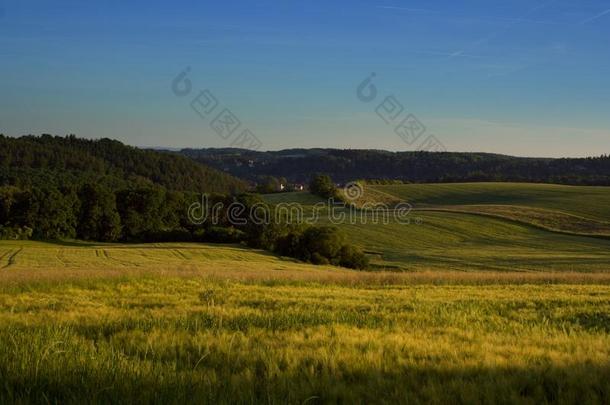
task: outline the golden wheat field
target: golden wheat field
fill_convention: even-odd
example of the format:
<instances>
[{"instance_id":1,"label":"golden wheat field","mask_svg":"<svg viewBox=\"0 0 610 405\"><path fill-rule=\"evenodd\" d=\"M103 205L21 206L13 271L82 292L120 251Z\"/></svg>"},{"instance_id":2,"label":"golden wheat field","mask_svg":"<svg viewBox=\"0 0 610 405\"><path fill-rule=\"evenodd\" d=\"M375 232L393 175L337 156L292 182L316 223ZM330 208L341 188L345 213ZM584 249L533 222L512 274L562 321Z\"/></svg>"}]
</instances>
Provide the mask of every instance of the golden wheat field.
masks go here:
<instances>
[{"instance_id":1,"label":"golden wheat field","mask_svg":"<svg viewBox=\"0 0 610 405\"><path fill-rule=\"evenodd\" d=\"M0 403L134 403L482 403L609 403L610 391L610 277L603 273L427 272L407 273L359 272L301 264L236 246L160 244L156 245L46 244L35 242L2 242L3 258L0 283Z\"/></svg>"}]
</instances>

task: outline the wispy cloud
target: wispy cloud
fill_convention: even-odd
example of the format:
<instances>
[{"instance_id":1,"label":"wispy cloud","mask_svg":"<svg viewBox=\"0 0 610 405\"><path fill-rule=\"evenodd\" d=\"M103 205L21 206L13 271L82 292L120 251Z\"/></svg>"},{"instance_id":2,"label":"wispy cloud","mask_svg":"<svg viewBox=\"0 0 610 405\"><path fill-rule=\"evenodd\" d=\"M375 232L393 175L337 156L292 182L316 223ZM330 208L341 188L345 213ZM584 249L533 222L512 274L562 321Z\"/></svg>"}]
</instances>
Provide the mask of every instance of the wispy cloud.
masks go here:
<instances>
[{"instance_id":1,"label":"wispy cloud","mask_svg":"<svg viewBox=\"0 0 610 405\"><path fill-rule=\"evenodd\" d=\"M467 50L477 47L494 39L501 34L508 32L511 28L520 23L532 20L527 20L527 18L542 9L550 6L559 0L550 0L533 7L520 17L507 19L507 25L502 29L498 31L492 33L487 36L475 41L469 45L464 49L458 50L449 57L450 59L461 55Z\"/></svg>"},{"instance_id":2,"label":"wispy cloud","mask_svg":"<svg viewBox=\"0 0 610 405\"><path fill-rule=\"evenodd\" d=\"M538 24L543 25L558 25L559 23L555 21L539 20L535 20L523 18L499 18L496 20L512 23Z\"/></svg>"},{"instance_id":3,"label":"wispy cloud","mask_svg":"<svg viewBox=\"0 0 610 405\"><path fill-rule=\"evenodd\" d=\"M608 9L590 18L584 20L580 22L580 26L581 25L587 24L610 13L610 9Z\"/></svg>"},{"instance_id":4,"label":"wispy cloud","mask_svg":"<svg viewBox=\"0 0 610 405\"><path fill-rule=\"evenodd\" d=\"M416 8L412 8L393 6L377 6L377 8L384 9L396 10L412 12L431 12L431 10L427 9Z\"/></svg>"},{"instance_id":5,"label":"wispy cloud","mask_svg":"<svg viewBox=\"0 0 610 405\"><path fill-rule=\"evenodd\" d=\"M426 55L436 56L451 57L455 57L460 56L458 57L475 58L483 58L483 56L479 55L468 54L463 52L448 52L429 50L423 50L419 51L414 51L414 53L416 53Z\"/></svg>"},{"instance_id":6,"label":"wispy cloud","mask_svg":"<svg viewBox=\"0 0 610 405\"><path fill-rule=\"evenodd\" d=\"M523 18L531 13L529 13L524 16L519 18L484 16L473 17L461 14L456 14L448 15L439 10L419 8L413 8L397 6L383 5L374 7L379 9L403 11L408 12L432 14L436 16L444 16L452 21L461 22L474 22L494 24L499 22L515 24L518 23L534 24L549 25L555 25L560 23L553 21L529 19ZM536 11L542 7L539 6L530 11ZM558 0L552 0L553 3Z\"/></svg>"}]
</instances>

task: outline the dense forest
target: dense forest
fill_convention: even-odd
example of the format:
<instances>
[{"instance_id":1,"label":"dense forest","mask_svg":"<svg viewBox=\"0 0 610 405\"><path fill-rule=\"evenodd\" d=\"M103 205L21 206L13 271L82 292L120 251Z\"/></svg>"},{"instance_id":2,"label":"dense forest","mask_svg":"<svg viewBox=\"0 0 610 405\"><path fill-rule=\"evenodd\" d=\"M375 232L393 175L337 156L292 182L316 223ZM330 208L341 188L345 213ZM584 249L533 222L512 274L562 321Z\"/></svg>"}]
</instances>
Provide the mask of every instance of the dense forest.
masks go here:
<instances>
[{"instance_id":1,"label":"dense forest","mask_svg":"<svg viewBox=\"0 0 610 405\"><path fill-rule=\"evenodd\" d=\"M213 193L233 194L245 191L247 183L179 155L138 149L110 139L86 140L74 136L54 137L49 135L12 138L0 136L0 237L5 238L28 238L45 239L74 238L101 241L190 238L186 213L189 203L196 200L195 193Z\"/></svg>"},{"instance_id":2,"label":"dense forest","mask_svg":"<svg viewBox=\"0 0 610 405\"><path fill-rule=\"evenodd\" d=\"M359 250L345 243L343 236L333 227L290 226L277 222L252 223L249 216L254 206L272 212L259 196L245 193L247 183L176 154L137 149L109 139L92 141L69 136L64 138L44 135L15 138L0 137L0 239L35 239L42 240L75 239L108 242L146 242L181 241L231 243L241 243L318 264L331 264L363 269L367 264L366 256ZM203 193L208 197L208 209L213 206L221 208L215 214L215 220L199 223L189 216L190 208L201 200ZM230 208L238 203L242 208L237 214Z\"/></svg>"},{"instance_id":3,"label":"dense forest","mask_svg":"<svg viewBox=\"0 0 610 405\"><path fill-rule=\"evenodd\" d=\"M40 184L60 187L86 182L102 183L112 188L132 186L158 185L170 190L227 193L234 193L246 190L246 183L229 175L180 155L140 149L125 145L118 141L109 139L91 140L78 138L73 135L62 137L48 135L13 138L0 135L0 185L10 185L25 188Z\"/></svg>"},{"instance_id":4,"label":"dense forest","mask_svg":"<svg viewBox=\"0 0 610 405\"><path fill-rule=\"evenodd\" d=\"M265 152L261 152L239 149L183 149L181 153L203 163L242 178L257 182L269 176L286 179L291 183L307 183L312 173L324 173L330 175L335 181L343 183L356 179L376 179L397 180L405 182L465 182L500 181L551 183L581 185L610 185L610 156L606 155L594 158L525 158L486 153L418 152L393 152L377 150L299 149Z\"/></svg>"}]
</instances>

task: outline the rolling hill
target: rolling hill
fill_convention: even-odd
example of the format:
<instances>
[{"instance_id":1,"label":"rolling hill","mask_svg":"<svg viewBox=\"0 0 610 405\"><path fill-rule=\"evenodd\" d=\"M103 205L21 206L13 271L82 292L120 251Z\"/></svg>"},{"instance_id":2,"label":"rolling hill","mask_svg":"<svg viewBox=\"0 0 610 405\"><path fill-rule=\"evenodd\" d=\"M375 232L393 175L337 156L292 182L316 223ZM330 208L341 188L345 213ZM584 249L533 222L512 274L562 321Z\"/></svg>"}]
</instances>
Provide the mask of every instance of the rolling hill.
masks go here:
<instances>
[{"instance_id":1,"label":"rolling hill","mask_svg":"<svg viewBox=\"0 0 610 405\"><path fill-rule=\"evenodd\" d=\"M395 223L373 223L373 213L365 213L366 223L345 221L336 224L351 241L365 249L373 258L373 264L381 268L396 268L406 270L435 270L562 271L610 271L610 239L589 237L597 230L604 237L609 228L604 220L607 216L610 188L603 188L521 184L464 184L365 186L363 196L369 189L374 197L382 195L383 199L407 201L414 206L409 224ZM312 211L314 203L322 201L307 193L286 193L266 196L267 201L273 204L296 202L302 205L307 213ZM326 211L321 212L318 223L331 224ZM552 225L565 227L552 232L544 227L550 223L537 221L550 221ZM592 223L601 228L589 229ZM574 228L585 226L577 232Z\"/></svg>"},{"instance_id":2,"label":"rolling hill","mask_svg":"<svg viewBox=\"0 0 610 405\"><path fill-rule=\"evenodd\" d=\"M118 141L109 139L89 140L72 136L61 137L48 135L13 138L0 135L0 185L26 187L52 184L58 187L87 181L106 184L112 188L123 187L127 185L159 185L169 190L182 191L228 193L246 190L246 182L175 153L144 150L125 145Z\"/></svg>"},{"instance_id":3,"label":"rolling hill","mask_svg":"<svg viewBox=\"0 0 610 405\"><path fill-rule=\"evenodd\" d=\"M532 207L559 211L602 221L610 221L610 187L577 187L561 185L543 184L508 183L460 183L458 184L422 184L400 185L371 185L366 187L373 191L385 193L410 203L417 207L460 205L508 205Z\"/></svg>"}]
</instances>

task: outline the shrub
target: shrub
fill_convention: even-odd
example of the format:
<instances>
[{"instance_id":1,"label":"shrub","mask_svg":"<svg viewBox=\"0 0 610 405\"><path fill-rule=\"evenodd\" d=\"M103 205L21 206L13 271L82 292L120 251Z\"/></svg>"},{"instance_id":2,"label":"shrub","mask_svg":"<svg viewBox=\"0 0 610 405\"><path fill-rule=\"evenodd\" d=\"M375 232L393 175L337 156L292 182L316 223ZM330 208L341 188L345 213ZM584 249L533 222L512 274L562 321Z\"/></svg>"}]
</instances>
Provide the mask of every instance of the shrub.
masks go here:
<instances>
[{"instance_id":1,"label":"shrub","mask_svg":"<svg viewBox=\"0 0 610 405\"><path fill-rule=\"evenodd\" d=\"M144 241L149 242L189 242L193 240L193 236L187 229L183 228L172 229L162 230L145 234L143 237Z\"/></svg>"},{"instance_id":2,"label":"shrub","mask_svg":"<svg viewBox=\"0 0 610 405\"><path fill-rule=\"evenodd\" d=\"M202 228L196 228L192 233L192 235L193 241L200 242L204 242L206 234L204 229Z\"/></svg>"},{"instance_id":3,"label":"shrub","mask_svg":"<svg viewBox=\"0 0 610 405\"><path fill-rule=\"evenodd\" d=\"M31 238L33 233L32 229L26 226L21 227L19 226L0 226L0 240L26 240Z\"/></svg>"},{"instance_id":4,"label":"shrub","mask_svg":"<svg viewBox=\"0 0 610 405\"><path fill-rule=\"evenodd\" d=\"M317 195L324 198L334 198L338 195L334 184L331 178L327 175L319 174L315 174L312 178L310 182L309 189L311 194Z\"/></svg>"},{"instance_id":5,"label":"shrub","mask_svg":"<svg viewBox=\"0 0 610 405\"><path fill-rule=\"evenodd\" d=\"M203 238L205 242L224 243L238 243L244 240L245 236L244 232L239 230L232 227L224 227L212 226L206 230Z\"/></svg>"},{"instance_id":6,"label":"shrub","mask_svg":"<svg viewBox=\"0 0 610 405\"><path fill-rule=\"evenodd\" d=\"M302 259L313 263L320 262L319 256L326 258L332 264L339 264L339 254L344 241L343 237L336 228L325 226L313 227L306 228L301 239L303 257Z\"/></svg>"},{"instance_id":7,"label":"shrub","mask_svg":"<svg viewBox=\"0 0 610 405\"><path fill-rule=\"evenodd\" d=\"M357 269L365 269L368 265L368 257L357 248L351 245L346 244L343 237L336 228L324 226L320 227L293 228L284 235L278 238L275 248L275 251L281 255L297 258L303 261L321 265L325 264L329 264Z\"/></svg>"},{"instance_id":8,"label":"shrub","mask_svg":"<svg viewBox=\"0 0 610 405\"><path fill-rule=\"evenodd\" d=\"M362 251L355 247L350 245L343 245L341 249L340 256L340 265L344 267L358 269L364 269L368 267L369 263L369 259Z\"/></svg>"},{"instance_id":9,"label":"shrub","mask_svg":"<svg viewBox=\"0 0 610 405\"><path fill-rule=\"evenodd\" d=\"M275 251L279 254L285 256L297 258L301 257L300 252L302 248L302 243L301 241L303 233L303 227L293 227L288 230L283 236L279 237L276 241Z\"/></svg>"},{"instance_id":10,"label":"shrub","mask_svg":"<svg viewBox=\"0 0 610 405\"><path fill-rule=\"evenodd\" d=\"M280 185L282 184L279 179L272 176L262 176L257 183L256 188L256 192L263 194L275 193L279 192L281 188Z\"/></svg>"}]
</instances>

